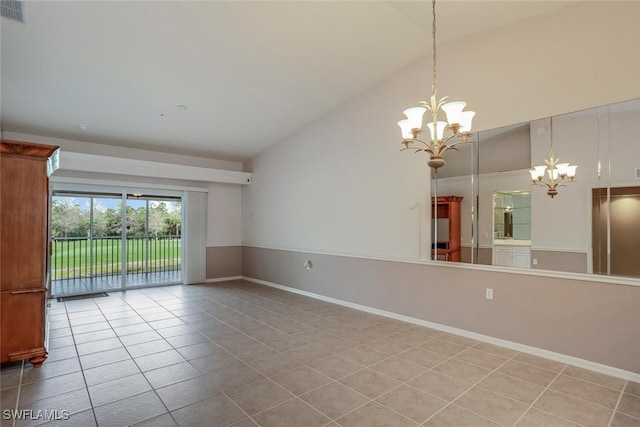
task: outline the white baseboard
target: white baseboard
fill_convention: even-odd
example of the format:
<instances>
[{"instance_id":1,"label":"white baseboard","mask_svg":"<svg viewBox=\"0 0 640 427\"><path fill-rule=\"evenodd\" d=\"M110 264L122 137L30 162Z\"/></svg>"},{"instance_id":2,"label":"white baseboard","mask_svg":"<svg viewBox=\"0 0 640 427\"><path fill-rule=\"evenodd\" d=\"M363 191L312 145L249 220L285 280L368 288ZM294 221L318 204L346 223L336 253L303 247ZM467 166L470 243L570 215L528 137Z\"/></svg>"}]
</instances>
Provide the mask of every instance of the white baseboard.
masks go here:
<instances>
[{"instance_id":1,"label":"white baseboard","mask_svg":"<svg viewBox=\"0 0 640 427\"><path fill-rule=\"evenodd\" d=\"M241 280L245 278L242 276L229 276L231 277L214 278L206 279L205 282L208 283L221 282L226 281L237 280Z\"/></svg>"},{"instance_id":2,"label":"white baseboard","mask_svg":"<svg viewBox=\"0 0 640 427\"><path fill-rule=\"evenodd\" d=\"M591 361L514 342L444 325L415 318L329 297L254 278L242 276L243 280L271 287L352 308L358 310L426 327L496 345L529 354L597 372L619 378L640 383L640 374Z\"/></svg>"}]
</instances>

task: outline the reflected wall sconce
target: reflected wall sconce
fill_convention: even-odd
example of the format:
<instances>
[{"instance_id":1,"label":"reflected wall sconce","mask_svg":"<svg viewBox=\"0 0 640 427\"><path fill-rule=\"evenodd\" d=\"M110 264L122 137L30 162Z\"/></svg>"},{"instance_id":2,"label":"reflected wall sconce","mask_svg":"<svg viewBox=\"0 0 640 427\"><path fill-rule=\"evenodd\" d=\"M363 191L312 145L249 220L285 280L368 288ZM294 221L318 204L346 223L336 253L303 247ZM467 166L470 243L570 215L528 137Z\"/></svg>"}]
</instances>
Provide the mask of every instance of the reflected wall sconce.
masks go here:
<instances>
[{"instance_id":1,"label":"reflected wall sconce","mask_svg":"<svg viewBox=\"0 0 640 427\"><path fill-rule=\"evenodd\" d=\"M437 60L436 25L436 0L432 0L432 12L433 76L430 103L424 101L420 102L421 106L407 109L403 111L407 118L398 122L402 135L404 147L401 151L413 149L415 153L422 152L431 155L427 165L436 170L444 165L445 161L442 156L449 149L457 150L456 145L468 142L471 130L471 126L475 111L463 111L467 103L461 101L444 103L448 99L447 95L438 101L436 84L437 70L436 64ZM431 142L423 141L417 137L422 133L423 114L430 109L432 121L426 125L429 130ZM438 117L441 109L446 113L447 121L439 121ZM414 142L419 142L421 146L413 146ZM450 135L444 136L446 131L450 131Z\"/></svg>"},{"instance_id":2,"label":"reflected wall sconce","mask_svg":"<svg viewBox=\"0 0 640 427\"><path fill-rule=\"evenodd\" d=\"M565 183L573 182L576 173L577 165L572 165L568 163L559 163L560 158L555 158L553 147L553 117L550 120L550 150L549 159L545 159L546 166L535 166L530 171L533 184L547 188L547 194L552 198L558 194L557 187L565 186Z\"/></svg>"}]
</instances>

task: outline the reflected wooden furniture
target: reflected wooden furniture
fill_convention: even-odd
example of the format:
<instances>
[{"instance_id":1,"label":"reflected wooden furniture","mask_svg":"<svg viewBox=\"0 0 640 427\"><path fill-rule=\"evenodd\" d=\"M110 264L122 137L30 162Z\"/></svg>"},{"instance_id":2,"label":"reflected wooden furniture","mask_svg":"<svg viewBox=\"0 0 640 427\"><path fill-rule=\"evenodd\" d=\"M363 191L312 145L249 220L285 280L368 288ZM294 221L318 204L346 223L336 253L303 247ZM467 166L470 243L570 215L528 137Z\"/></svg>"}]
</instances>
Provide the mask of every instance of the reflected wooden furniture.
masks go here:
<instances>
[{"instance_id":1,"label":"reflected wooden furniture","mask_svg":"<svg viewBox=\"0 0 640 427\"><path fill-rule=\"evenodd\" d=\"M0 209L2 213L0 219L0 342L1 363L27 359L35 366L40 366L48 355L45 347L46 319L45 307L47 295L46 279L47 261L49 187L48 182L48 159L59 147L14 141L2 140L0 144Z\"/></svg>"},{"instance_id":2,"label":"reflected wooden furniture","mask_svg":"<svg viewBox=\"0 0 640 427\"><path fill-rule=\"evenodd\" d=\"M436 204L436 198L432 197L432 218L435 218L436 210L437 205L437 219L448 219L448 233L446 241L442 236L438 236L438 243L432 246L432 256L435 255L437 260L454 261L461 261L461 225L460 214L461 210L460 206L463 196L438 196Z\"/></svg>"}]
</instances>

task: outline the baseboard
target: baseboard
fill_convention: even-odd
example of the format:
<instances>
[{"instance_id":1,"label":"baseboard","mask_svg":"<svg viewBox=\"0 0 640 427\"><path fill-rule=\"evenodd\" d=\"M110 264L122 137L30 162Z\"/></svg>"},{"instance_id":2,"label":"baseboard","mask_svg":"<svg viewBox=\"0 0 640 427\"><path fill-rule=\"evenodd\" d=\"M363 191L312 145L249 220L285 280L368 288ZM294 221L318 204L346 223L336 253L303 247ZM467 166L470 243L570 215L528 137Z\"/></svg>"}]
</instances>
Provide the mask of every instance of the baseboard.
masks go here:
<instances>
[{"instance_id":1,"label":"baseboard","mask_svg":"<svg viewBox=\"0 0 640 427\"><path fill-rule=\"evenodd\" d=\"M206 279L205 281L206 283L210 283L227 281L236 280L241 280L245 278L242 276L231 276L229 277L214 278Z\"/></svg>"},{"instance_id":2,"label":"baseboard","mask_svg":"<svg viewBox=\"0 0 640 427\"><path fill-rule=\"evenodd\" d=\"M640 374L591 361L514 342L468 331L391 312L341 300L258 279L242 276L243 280L314 298L370 313L445 332L500 346L514 350L597 372L619 378L640 383Z\"/></svg>"}]
</instances>

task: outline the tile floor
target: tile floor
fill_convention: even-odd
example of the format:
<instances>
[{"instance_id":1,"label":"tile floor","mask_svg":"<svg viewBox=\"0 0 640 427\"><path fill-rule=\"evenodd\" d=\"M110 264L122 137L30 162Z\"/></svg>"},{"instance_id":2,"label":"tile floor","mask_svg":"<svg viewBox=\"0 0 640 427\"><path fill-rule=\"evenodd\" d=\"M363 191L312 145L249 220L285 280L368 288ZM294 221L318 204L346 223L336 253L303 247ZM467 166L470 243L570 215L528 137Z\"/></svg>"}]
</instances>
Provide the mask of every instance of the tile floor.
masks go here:
<instances>
[{"instance_id":1,"label":"tile floor","mask_svg":"<svg viewBox=\"0 0 640 427\"><path fill-rule=\"evenodd\" d=\"M627 381L465 338L246 282L238 281L210 285L161 287L111 293L109 297L51 304L50 357L40 369L15 364L1 369L2 427L14 425L4 417L6 409L31 410L30 419L14 422L17 426L42 424L46 414L62 417L68 411L69 419L47 422L47 426L243 426L456 426L640 426L640 384Z\"/></svg>"}]
</instances>

